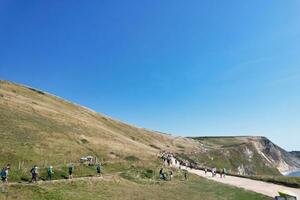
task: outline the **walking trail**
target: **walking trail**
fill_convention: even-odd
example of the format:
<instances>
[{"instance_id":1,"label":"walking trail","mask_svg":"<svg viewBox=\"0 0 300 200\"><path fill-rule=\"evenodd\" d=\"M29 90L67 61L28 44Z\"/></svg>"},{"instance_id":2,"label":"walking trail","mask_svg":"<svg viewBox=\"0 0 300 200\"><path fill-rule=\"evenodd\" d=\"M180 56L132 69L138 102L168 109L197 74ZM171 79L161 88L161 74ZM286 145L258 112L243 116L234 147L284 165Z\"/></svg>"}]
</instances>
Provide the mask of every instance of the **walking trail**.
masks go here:
<instances>
[{"instance_id":1,"label":"walking trail","mask_svg":"<svg viewBox=\"0 0 300 200\"><path fill-rule=\"evenodd\" d=\"M118 176L110 175L104 175L100 176L96 176L80 177L79 177L71 179L59 179L48 181L39 180L39 181L35 183L31 183L27 181L19 182L11 182L7 184L7 186L16 185L26 185L45 184L49 184L65 182L70 182L84 180L93 181L97 180L110 181L117 181L118 183L119 179ZM2 186L6 186L4 185L2 184Z\"/></svg>"},{"instance_id":2,"label":"walking trail","mask_svg":"<svg viewBox=\"0 0 300 200\"><path fill-rule=\"evenodd\" d=\"M278 196L278 191L288 191L296 195L297 195L297 199L300 199L300 189L292 188L288 187L260 181L245 178L230 176L226 176L226 178L221 178L218 176L213 178L209 172L206 175L205 172L201 170L191 169L186 169L191 173L193 173L199 176L215 181L234 186L258 193L260 193L270 197L273 197ZM186 168L183 165L182 168Z\"/></svg>"}]
</instances>

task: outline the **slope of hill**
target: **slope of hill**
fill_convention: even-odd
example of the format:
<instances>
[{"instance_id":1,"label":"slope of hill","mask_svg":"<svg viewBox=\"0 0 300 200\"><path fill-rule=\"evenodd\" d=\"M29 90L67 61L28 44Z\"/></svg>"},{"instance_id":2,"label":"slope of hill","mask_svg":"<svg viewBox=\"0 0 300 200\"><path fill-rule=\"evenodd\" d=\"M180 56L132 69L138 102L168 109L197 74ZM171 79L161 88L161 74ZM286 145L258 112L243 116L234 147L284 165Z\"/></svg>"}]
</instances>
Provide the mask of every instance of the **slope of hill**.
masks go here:
<instances>
[{"instance_id":1,"label":"slope of hill","mask_svg":"<svg viewBox=\"0 0 300 200\"><path fill-rule=\"evenodd\" d=\"M278 175L280 171L292 170L300 166L299 159L275 145L267 139L262 137L211 137L188 138L176 137L158 132L135 127L102 115L84 107L77 105L39 90L5 81L0 81L0 123L1 153L0 166L9 163L26 169L35 164L44 166L48 164L57 165L78 161L80 157L88 155L97 156L102 162L117 163L125 163L129 160L139 160L145 163L149 161L157 161L157 156L160 151L169 150L186 160L194 161L199 165L211 167L224 167L235 173L239 172L243 174L267 174Z\"/></svg>"},{"instance_id":2,"label":"slope of hill","mask_svg":"<svg viewBox=\"0 0 300 200\"><path fill-rule=\"evenodd\" d=\"M46 162L56 164L76 161L82 156L91 155L99 157L102 160L122 160L129 156L134 156L142 160L155 158L159 151L169 149L175 152L178 148L174 142L174 137L154 132L128 125L122 122L117 121L88 109L35 89L19 85L5 81L0 81L0 135L2 148L0 149L1 159L0 164L11 163L16 165L20 161L33 164L42 164ZM198 146L196 142L185 138L176 138L176 142L185 148L186 151L190 151Z\"/></svg>"},{"instance_id":3,"label":"slope of hill","mask_svg":"<svg viewBox=\"0 0 300 200\"><path fill-rule=\"evenodd\" d=\"M40 178L46 178L46 165L54 165L54 179L65 179L67 175L66 165L70 162L77 163L80 157L90 155L98 157L103 164L104 172L103 180L97 181L80 181L44 182L40 184L13 184L7 188L3 185L0 195L0 199L64 199L93 199L97 197L103 199L134 199L133 194L138 199L159 199L164 198L181 199L185 198L198 199L199 195L209 199L238 199L242 196L254 200L264 200L269 198L255 193L201 179L191 176L188 184L182 181L182 172L176 170L173 182L163 182L159 180L158 171L161 165L157 158L158 153L163 150L178 152L188 155L195 151L200 152L202 148L197 141L186 138L176 137L152 131L134 127L100 114L88 109L35 89L5 81L0 81L0 133L1 143L0 154L0 166L10 163L12 167L9 176L9 181L27 181L30 177L29 169L35 164L40 165ZM95 167L77 164L75 168L75 176L95 176ZM106 181L107 177L111 177Z\"/></svg>"},{"instance_id":4,"label":"slope of hill","mask_svg":"<svg viewBox=\"0 0 300 200\"><path fill-rule=\"evenodd\" d=\"M232 173L244 175L280 175L280 172L289 171L300 167L300 159L274 144L271 141L264 137L259 137L246 136L242 137L203 137L193 138L198 141L203 148L205 149L201 152L190 155L196 162L200 163L204 166L215 166L219 168L225 167Z\"/></svg>"}]
</instances>

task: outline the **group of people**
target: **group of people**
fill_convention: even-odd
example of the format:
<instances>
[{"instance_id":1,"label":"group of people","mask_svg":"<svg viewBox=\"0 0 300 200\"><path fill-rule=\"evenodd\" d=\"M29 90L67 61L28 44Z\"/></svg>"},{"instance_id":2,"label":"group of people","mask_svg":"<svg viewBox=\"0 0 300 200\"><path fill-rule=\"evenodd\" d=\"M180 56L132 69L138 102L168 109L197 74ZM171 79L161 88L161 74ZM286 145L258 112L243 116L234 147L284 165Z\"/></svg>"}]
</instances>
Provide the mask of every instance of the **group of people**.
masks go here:
<instances>
[{"instance_id":1,"label":"group of people","mask_svg":"<svg viewBox=\"0 0 300 200\"><path fill-rule=\"evenodd\" d=\"M181 169L181 165L184 163L182 163L176 159L174 155L172 153L168 152L164 151L166 152L161 152L159 156L165 166L170 167L179 167L177 168ZM172 180L172 179L174 175L174 173L171 169L168 175L167 171L166 173L162 167L159 172L160 179L163 180ZM188 171L186 170L182 170L182 175L184 180L187 180L188 178Z\"/></svg>"},{"instance_id":2,"label":"group of people","mask_svg":"<svg viewBox=\"0 0 300 200\"><path fill-rule=\"evenodd\" d=\"M165 166L171 166L172 164L172 159L171 159L173 155L171 153L167 152L162 152L160 156L160 157L162 160Z\"/></svg>"},{"instance_id":3,"label":"group of people","mask_svg":"<svg viewBox=\"0 0 300 200\"><path fill-rule=\"evenodd\" d=\"M36 165L35 164L31 170L30 171L31 175L31 179L30 182L33 183L38 181L39 177L39 167ZM8 181L8 176L10 169L10 164L7 164L1 171L1 180L3 183L7 183ZM69 164L68 167L68 178L72 180L73 176L75 168L74 164ZM51 181L54 173L53 166L49 166L47 169L47 180ZM97 176L101 176L102 171L101 170L101 166L99 162L97 165L96 163L96 170Z\"/></svg>"},{"instance_id":4,"label":"group of people","mask_svg":"<svg viewBox=\"0 0 300 200\"><path fill-rule=\"evenodd\" d=\"M227 173L225 168L221 168L223 169L220 169L219 174L220 172L220 178L225 178L226 177L226 173ZM212 177L216 177L217 175L217 169L218 168L215 167L211 168L211 171ZM206 175L208 171L208 169L207 168L204 169L205 173Z\"/></svg>"},{"instance_id":5,"label":"group of people","mask_svg":"<svg viewBox=\"0 0 300 200\"><path fill-rule=\"evenodd\" d=\"M159 172L159 176L161 180L165 180L165 181L169 180L171 181L174 176L174 172L171 170L170 170L168 175L167 171L166 173L162 167ZM183 176L184 180L187 180L188 178L188 174L187 170L183 170Z\"/></svg>"},{"instance_id":6,"label":"group of people","mask_svg":"<svg viewBox=\"0 0 300 200\"><path fill-rule=\"evenodd\" d=\"M160 154L160 158L162 159L165 166L173 166L177 167L178 166L180 170L182 165L183 166L184 166L191 169L193 168L197 168L197 166L192 165L193 163L178 161L172 153L167 152L163 152ZM226 169L224 168L222 168L218 170L217 169L216 167L212 167L210 170L212 175L212 177L216 177L218 172L220 174L220 178L225 178L227 173ZM163 169L160 170L160 176L164 181L166 176L162 173ZM187 177L187 170L184 170L183 173L184 178L186 181ZM207 174L208 170L209 169L205 168L205 174Z\"/></svg>"}]
</instances>

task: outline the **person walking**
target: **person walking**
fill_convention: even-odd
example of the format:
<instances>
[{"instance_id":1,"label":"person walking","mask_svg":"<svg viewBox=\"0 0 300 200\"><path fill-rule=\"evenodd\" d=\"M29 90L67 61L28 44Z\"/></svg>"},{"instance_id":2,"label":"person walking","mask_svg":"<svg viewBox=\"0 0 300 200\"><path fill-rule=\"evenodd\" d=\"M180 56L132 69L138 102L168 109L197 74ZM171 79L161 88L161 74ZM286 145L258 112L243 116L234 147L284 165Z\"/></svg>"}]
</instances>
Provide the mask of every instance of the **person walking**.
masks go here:
<instances>
[{"instance_id":1,"label":"person walking","mask_svg":"<svg viewBox=\"0 0 300 200\"><path fill-rule=\"evenodd\" d=\"M223 168L223 176L225 179L226 176L226 172L227 174L226 168Z\"/></svg>"},{"instance_id":2,"label":"person walking","mask_svg":"<svg viewBox=\"0 0 300 200\"><path fill-rule=\"evenodd\" d=\"M160 179L165 180L166 180L166 178L165 174L163 170L163 168L161 168L159 172Z\"/></svg>"},{"instance_id":3,"label":"person walking","mask_svg":"<svg viewBox=\"0 0 300 200\"><path fill-rule=\"evenodd\" d=\"M214 166L211 170L212 172L212 177L215 177L216 175L216 168Z\"/></svg>"},{"instance_id":4,"label":"person walking","mask_svg":"<svg viewBox=\"0 0 300 200\"><path fill-rule=\"evenodd\" d=\"M71 163L68 167L69 179L72 179L73 177L74 169L74 165L72 164Z\"/></svg>"},{"instance_id":5,"label":"person walking","mask_svg":"<svg viewBox=\"0 0 300 200\"><path fill-rule=\"evenodd\" d=\"M54 174L53 169L52 165L51 167L50 165L47 170L47 173L48 177L47 177L50 182L52 179L52 174Z\"/></svg>"},{"instance_id":6,"label":"person walking","mask_svg":"<svg viewBox=\"0 0 300 200\"><path fill-rule=\"evenodd\" d=\"M170 174L170 182L172 180L173 176L173 171L171 169Z\"/></svg>"},{"instance_id":7,"label":"person walking","mask_svg":"<svg viewBox=\"0 0 300 200\"><path fill-rule=\"evenodd\" d=\"M188 171L186 170L184 170L184 180L187 180L188 178Z\"/></svg>"},{"instance_id":8,"label":"person walking","mask_svg":"<svg viewBox=\"0 0 300 200\"><path fill-rule=\"evenodd\" d=\"M38 174L39 174L38 170L38 166L37 165L33 165L35 166L30 170L32 176L31 183L39 181L38 180Z\"/></svg>"},{"instance_id":9,"label":"person walking","mask_svg":"<svg viewBox=\"0 0 300 200\"><path fill-rule=\"evenodd\" d=\"M99 162L96 166L96 168L97 176L101 176L101 166Z\"/></svg>"},{"instance_id":10,"label":"person walking","mask_svg":"<svg viewBox=\"0 0 300 200\"><path fill-rule=\"evenodd\" d=\"M4 183L8 183L8 175L10 168L10 164L8 164L2 169L1 174L1 181Z\"/></svg>"}]
</instances>

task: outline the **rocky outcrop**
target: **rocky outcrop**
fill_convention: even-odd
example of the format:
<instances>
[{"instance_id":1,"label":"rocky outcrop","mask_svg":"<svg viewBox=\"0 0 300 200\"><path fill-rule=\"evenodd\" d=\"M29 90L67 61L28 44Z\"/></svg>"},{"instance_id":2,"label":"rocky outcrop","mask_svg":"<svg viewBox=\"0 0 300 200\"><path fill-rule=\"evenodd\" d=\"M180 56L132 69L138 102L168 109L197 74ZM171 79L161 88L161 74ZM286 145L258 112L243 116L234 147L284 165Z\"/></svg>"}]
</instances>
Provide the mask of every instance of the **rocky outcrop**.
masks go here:
<instances>
[{"instance_id":1,"label":"rocky outcrop","mask_svg":"<svg viewBox=\"0 0 300 200\"><path fill-rule=\"evenodd\" d=\"M255 137L250 139L252 141L258 152L258 153L262 155L266 162L272 166L276 167L281 173L283 173L287 171L291 171L300 168L300 158L291 153L286 151L270 141L270 140L264 137Z\"/></svg>"},{"instance_id":2,"label":"rocky outcrop","mask_svg":"<svg viewBox=\"0 0 300 200\"><path fill-rule=\"evenodd\" d=\"M208 167L227 168L229 172L246 175L274 175L287 174L284 172L296 170L296 169L300 168L300 158L293 153L288 152L278 146L265 137L255 136L240 136L242 137L233 136L231 137L198 137L193 139L199 141L200 145L206 151L189 154L189 157L194 160L200 165Z\"/></svg>"}]
</instances>

